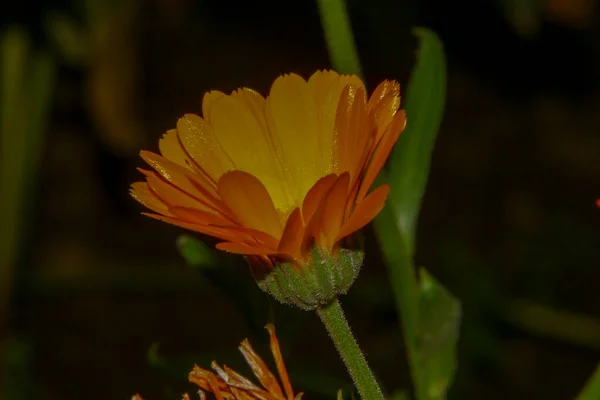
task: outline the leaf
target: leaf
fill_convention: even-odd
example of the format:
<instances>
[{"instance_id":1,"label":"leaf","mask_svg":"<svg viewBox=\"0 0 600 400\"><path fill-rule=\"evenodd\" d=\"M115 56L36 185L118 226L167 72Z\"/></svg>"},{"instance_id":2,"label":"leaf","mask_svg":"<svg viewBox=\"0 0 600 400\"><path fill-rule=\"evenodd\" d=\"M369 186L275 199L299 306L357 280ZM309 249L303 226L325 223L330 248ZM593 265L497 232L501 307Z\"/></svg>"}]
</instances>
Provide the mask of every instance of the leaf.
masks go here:
<instances>
[{"instance_id":1,"label":"leaf","mask_svg":"<svg viewBox=\"0 0 600 400\"><path fill-rule=\"evenodd\" d=\"M417 219L429 172L431 156L442 117L445 103L446 82L445 59L441 42L435 33L425 28L416 28L412 31L420 38L420 48L417 62L410 80L404 105L407 116L407 125L400 137L391 156L388 179L391 186L388 204L393 209L398 230L411 256L414 252L414 241Z\"/></svg>"},{"instance_id":2,"label":"leaf","mask_svg":"<svg viewBox=\"0 0 600 400\"><path fill-rule=\"evenodd\" d=\"M179 251L182 256L190 266L201 268L215 268L217 263L217 258L214 251L205 244L189 235L184 234L178 237L176 244Z\"/></svg>"},{"instance_id":3,"label":"leaf","mask_svg":"<svg viewBox=\"0 0 600 400\"><path fill-rule=\"evenodd\" d=\"M577 400L596 400L600 398L600 364L598 364L593 374L586 383L582 391L576 399Z\"/></svg>"},{"instance_id":4,"label":"leaf","mask_svg":"<svg viewBox=\"0 0 600 400\"><path fill-rule=\"evenodd\" d=\"M453 379L456 368L456 349L459 333L461 314L461 307L459 301L428 273L425 269L421 268L420 273L420 293L419 312L418 343L419 365L423 370L423 375L427 384L427 391L428 399L443 399Z\"/></svg>"},{"instance_id":5,"label":"leaf","mask_svg":"<svg viewBox=\"0 0 600 400\"><path fill-rule=\"evenodd\" d=\"M428 386L428 373L420 367L419 343L420 327L420 291L413 263L416 225L422 199L427 181L431 156L444 108L446 79L445 62L442 45L436 34L424 28L416 28L412 31L421 39L417 62L409 82L406 98L403 106L407 114L407 125L392 153L388 172L380 177L391 185L391 189L386 206L375 220L375 227L379 242L384 255L399 315L414 387L416 400L427 400Z\"/></svg>"}]
</instances>

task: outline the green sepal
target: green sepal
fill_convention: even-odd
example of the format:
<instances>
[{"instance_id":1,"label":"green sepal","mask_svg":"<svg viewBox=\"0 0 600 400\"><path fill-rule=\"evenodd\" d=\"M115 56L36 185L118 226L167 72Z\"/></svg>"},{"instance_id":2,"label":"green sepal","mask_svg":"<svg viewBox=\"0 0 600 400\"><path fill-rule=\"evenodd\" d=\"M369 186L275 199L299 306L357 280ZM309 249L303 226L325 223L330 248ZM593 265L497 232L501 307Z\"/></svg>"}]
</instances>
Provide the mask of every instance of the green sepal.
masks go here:
<instances>
[{"instance_id":1,"label":"green sepal","mask_svg":"<svg viewBox=\"0 0 600 400\"><path fill-rule=\"evenodd\" d=\"M299 265L291 263L278 264L270 271L263 276L255 276L259 287L282 303L296 306L304 310L311 310L327 304L339 295L346 294L359 273L364 257L363 251L359 250L340 249L335 255L318 249L312 248L310 260Z\"/></svg>"}]
</instances>

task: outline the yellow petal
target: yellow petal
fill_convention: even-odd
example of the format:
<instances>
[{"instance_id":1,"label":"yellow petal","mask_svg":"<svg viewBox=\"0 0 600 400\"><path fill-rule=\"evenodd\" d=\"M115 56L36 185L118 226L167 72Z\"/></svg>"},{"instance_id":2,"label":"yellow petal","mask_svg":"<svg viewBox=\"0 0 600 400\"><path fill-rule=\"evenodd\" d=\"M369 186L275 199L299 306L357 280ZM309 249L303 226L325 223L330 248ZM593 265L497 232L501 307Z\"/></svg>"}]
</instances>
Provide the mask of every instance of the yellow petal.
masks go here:
<instances>
[{"instance_id":1,"label":"yellow petal","mask_svg":"<svg viewBox=\"0 0 600 400\"><path fill-rule=\"evenodd\" d=\"M264 112L264 99L257 93L248 89L241 89L230 96L224 96L218 99L210 109L210 119L215 137L223 150L234 163L235 169L249 173L258 178L266 188L277 208L284 213L290 210L294 204L294 198L290 192L290 183L276 153L272 139L268 132Z\"/></svg>"},{"instance_id":2,"label":"yellow petal","mask_svg":"<svg viewBox=\"0 0 600 400\"><path fill-rule=\"evenodd\" d=\"M213 183L217 181L220 176L226 172L235 169L235 165L223 149L214 134L213 129L203 118L193 114L187 114L178 120L177 125L177 134L184 148L198 167L204 171L211 179Z\"/></svg>"}]
</instances>

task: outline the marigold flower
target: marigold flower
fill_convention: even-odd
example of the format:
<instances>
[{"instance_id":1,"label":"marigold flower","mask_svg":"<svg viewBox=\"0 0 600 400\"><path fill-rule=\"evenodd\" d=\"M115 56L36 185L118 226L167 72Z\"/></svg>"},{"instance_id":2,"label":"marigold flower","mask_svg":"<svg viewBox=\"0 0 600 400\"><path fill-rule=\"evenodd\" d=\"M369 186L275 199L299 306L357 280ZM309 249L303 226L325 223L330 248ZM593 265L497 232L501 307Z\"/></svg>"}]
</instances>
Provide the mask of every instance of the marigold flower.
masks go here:
<instances>
[{"instance_id":1,"label":"marigold flower","mask_svg":"<svg viewBox=\"0 0 600 400\"><path fill-rule=\"evenodd\" d=\"M216 248L226 251L271 260L281 259L298 263L309 258L312 244L333 253L342 239L369 223L383 207L389 188L384 184L369 194L371 187L405 125L405 113L398 110L400 105L399 85L393 81L383 81L367 100L365 86L358 77L338 74L333 71L317 71L306 81L295 73L281 76L275 80L266 99L251 89L241 88L228 95L218 91L209 92L204 97L202 107L203 117L188 113L178 121L176 128L167 132L159 142L160 155L143 150L140 155L155 171L141 170L147 181L132 184L131 195L154 212L145 215L223 240Z\"/></svg>"}]
</instances>

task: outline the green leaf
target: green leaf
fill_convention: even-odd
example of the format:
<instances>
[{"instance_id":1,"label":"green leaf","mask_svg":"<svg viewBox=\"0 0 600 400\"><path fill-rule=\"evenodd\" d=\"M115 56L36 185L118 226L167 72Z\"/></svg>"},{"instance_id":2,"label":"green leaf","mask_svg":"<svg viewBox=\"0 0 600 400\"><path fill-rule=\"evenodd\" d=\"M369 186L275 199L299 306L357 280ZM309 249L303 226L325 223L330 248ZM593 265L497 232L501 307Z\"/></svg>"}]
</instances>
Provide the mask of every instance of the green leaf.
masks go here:
<instances>
[{"instance_id":1,"label":"green leaf","mask_svg":"<svg viewBox=\"0 0 600 400\"><path fill-rule=\"evenodd\" d=\"M375 227L388 269L399 315L412 377L416 400L424 400L428 398L428 373L420 368L419 342L420 328L420 291L413 263L416 225L422 199L427 181L431 156L444 108L446 80L445 63L442 45L436 34L424 28L416 28L412 31L419 37L420 41L417 63L412 73L403 107L407 114L407 125L398 142L391 156L389 172L381 174L382 180L387 180L391 187L386 206L375 220Z\"/></svg>"},{"instance_id":2,"label":"green leaf","mask_svg":"<svg viewBox=\"0 0 600 400\"><path fill-rule=\"evenodd\" d=\"M456 368L456 347L458 339L461 313L460 302L428 273L425 269L421 268L420 273L420 293L418 339L419 366L423 369L423 375L426 382L428 399L443 399L453 379Z\"/></svg>"},{"instance_id":3,"label":"green leaf","mask_svg":"<svg viewBox=\"0 0 600 400\"><path fill-rule=\"evenodd\" d=\"M210 249L206 244L196 239L189 235L184 234L178 237L176 244L179 251L182 256L190 266L197 268L213 268L217 266L217 257L215 254L214 250Z\"/></svg>"},{"instance_id":4,"label":"green leaf","mask_svg":"<svg viewBox=\"0 0 600 400\"><path fill-rule=\"evenodd\" d=\"M600 363L596 368L593 374L587 382L584 387L582 391L576 399L577 400L596 400L600 398Z\"/></svg>"},{"instance_id":5,"label":"green leaf","mask_svg":"<svg viewBox=\"0 0 600 400\"><path fill-rule=\"evenodd\" d=\"M435 33L425 28L416 28L412 31L420 38L420 48L416 65L409 83L404 104L407 116L407 125L400 137L391 156L389 172L389 181L391 188L388 204L393 208L397 227L410 255L414 253L416 225L422 199L428 178L431 156L442 117L445 103L446 82L445 59L441 42Z\"/></svg>"}]
</instances>

